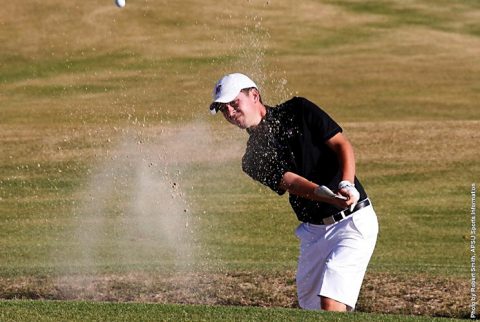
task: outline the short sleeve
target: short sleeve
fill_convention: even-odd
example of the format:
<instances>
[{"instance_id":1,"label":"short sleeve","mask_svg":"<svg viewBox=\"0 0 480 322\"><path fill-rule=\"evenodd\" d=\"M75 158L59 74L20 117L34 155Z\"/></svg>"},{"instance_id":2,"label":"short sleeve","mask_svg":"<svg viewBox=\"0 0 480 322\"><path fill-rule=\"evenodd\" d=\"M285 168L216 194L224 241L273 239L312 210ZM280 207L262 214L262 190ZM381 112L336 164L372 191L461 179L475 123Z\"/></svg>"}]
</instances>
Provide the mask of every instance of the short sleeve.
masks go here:
<instances>
[{"instance_id":1,"label":"short sleeve","mask_svg":"<svg viewBox=\"0 0 480 322\"><path fill-rule=\"evenodd\" d=\"M328 140L338 133L343 131L341 127L324 111L320 107L308 100L304 98L297 98L301 103L303 115L303 121L308 129L309 129L314 136L320 139L324 142Z\"/></svg>"}]
</instances>

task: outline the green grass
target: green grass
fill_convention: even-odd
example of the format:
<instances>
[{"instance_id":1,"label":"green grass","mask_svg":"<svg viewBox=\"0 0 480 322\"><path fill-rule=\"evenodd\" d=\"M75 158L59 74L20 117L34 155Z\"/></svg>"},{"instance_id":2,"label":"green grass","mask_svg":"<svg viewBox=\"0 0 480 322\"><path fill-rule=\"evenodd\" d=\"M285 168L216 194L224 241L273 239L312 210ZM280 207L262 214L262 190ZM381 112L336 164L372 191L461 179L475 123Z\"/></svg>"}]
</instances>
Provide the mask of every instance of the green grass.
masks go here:
<instances>
[{"instance_id":1,"label":"green grass","mask_svg":"<svg viewBox=\"0 0 480 322\"><path fill-rule=\"evenodd\" d=\"M446 170L425 170L419 173L411 168L416 164L409 164L409 170L401 170L406 164L397 166L398 173L387 175L376 175L377 166L360 163L365 183L369 190L379 216L381 229L378 245L370 267L374 271L404 272L428 272L459 276L467 276L469 269L467 258L469 245L465 238L469 231L468 205L469 201L469 185L444 182L445 178L456 177L457 164ZM203 165L184 170L181 181L183 186L195 188L187 194L192 206L192 222L202 250L207 253L197 264L217 266L219 262L227 269L264 270L294 269L298 250L293 232L297 222L289 207L287 197L280 198L237 172L238 166L236 161L219 168ZM66 170L62 175L47 173L51 180L39 178L7 180L3 191L15 191L14 195L4 198L3 206L5 210L18 206L15 212L4 211L3 240L3 250L0 254L5 260L1 268L3 274L10 275L14 272L45 273L72 262L80 248L74 253L69 245L74 245L76 241L75 231L79 222L76 218L87 214L79 214L78 204L86 201L64 197L72 194L73 187L87 187L78 179L67 180L69 174ZM123 206L111 206L109 212L102 215L105 232L97 241L103 250L107 256L100 256L95 265L102 267L113 261L123 262L116 246L126 241L120 232L126 219L121 209L129 209L128 203L119 201ZM66 245L70 254L59 262L54 258L46 260L50 252L61 254ZM436 186L435 190L426 191L410 188L421 186ZM451 213L464 214L463 220L452 220ZM152 258L142 258L142 263L148 267ZM37 200L32 192L48 200ZM119 195L128 198L129 190ZM166 251L159 249L156 258ZM108 225L114 226L114 231L109 232ZM77 214L68 212L76 208ZM469 177L466 173L464 180L468 182ZM416 256L410 254L414 247ZM105 190L114 188L106 185ZM29 266L22 268L27 261Z\"/></svg>"},{"instance_id":2,"label":"green grass","mask_svg":"<svg viewBox=\"0 0 480 322\"><path fill-rule=\"evenodd\" d=\"M384 28L398 27L400 25L427 27L443 31L449 31L460 32L475 35L479 35L471 29L469 24L465 24L460 27L455 23L461 16L469 11L479 9L478 4L473 1L456 1L452 2L438 1L420 1L408 3L404 3L392 1L329 1L330 3L338 5L357 13L369 15L378 15L388 18L388 22L376 25L379 27Z\"/></svg>"},{"instance_id":3,"label":"green grass","mask_svg":"<svg viewBox=\"0 0 480 322\"><path fill-rule=\"evenodd\" d=\"M448 319L393 315L356 313L345 313L312 312L291 309L273 308L268 309L262 308L199 306L167 305L131 303L130 304L50 301L41 302L31 301L0 301L1 312L0 317L4 321L29 321L33 320L40 321L103 321L107 320L122 321L380 321L384 322L395 321L462 321L455 319Z\"/></svg>"}]
</instances>

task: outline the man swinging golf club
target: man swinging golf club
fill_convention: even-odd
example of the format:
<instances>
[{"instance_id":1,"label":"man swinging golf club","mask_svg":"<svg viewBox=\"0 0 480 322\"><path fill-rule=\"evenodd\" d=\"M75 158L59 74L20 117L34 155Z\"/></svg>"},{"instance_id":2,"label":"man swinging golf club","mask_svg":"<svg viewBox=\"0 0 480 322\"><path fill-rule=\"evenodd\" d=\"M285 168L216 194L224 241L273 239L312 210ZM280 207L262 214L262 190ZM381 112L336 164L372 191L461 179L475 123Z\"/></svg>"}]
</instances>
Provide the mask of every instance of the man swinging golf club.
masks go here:
<instances>
[{"instance_id":1,"label":"man swinging golf club","mask_svg":"<svg viewBox=\"0 0 480 322\"><path fill-rule=\"evenodd\" d=\"M300 223L296 230L296 234L300 241L300 251L296 280L299 305L304 309L338 311L353 310L357 301L364 275L375 246L378 230L376 215L364 189L355 175L355 162L352 146L342 132L342 128L326 113L316 105L305 98L295 97L275 107L264 105L257 85L246 75L236 73L223 76L215 85L213 103L209 106L212 113L221 112L228 122L248 131L249 138L241 167L249 176L267 186L280 195L288 191L290 203Z\"/></svg>"}]
</instances>

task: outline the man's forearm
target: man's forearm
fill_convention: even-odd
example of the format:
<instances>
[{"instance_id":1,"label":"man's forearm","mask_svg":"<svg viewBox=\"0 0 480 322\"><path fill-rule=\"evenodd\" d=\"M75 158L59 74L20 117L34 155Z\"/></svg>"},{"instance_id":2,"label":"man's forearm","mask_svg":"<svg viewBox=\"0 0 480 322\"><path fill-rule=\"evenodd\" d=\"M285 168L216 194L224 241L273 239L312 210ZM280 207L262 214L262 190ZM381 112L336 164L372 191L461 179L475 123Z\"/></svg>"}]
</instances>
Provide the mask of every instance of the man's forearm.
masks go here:
<instances>
[{"instance_id":1,"label":"man's forearm","mask_svg":"<svg viewBox=\"0 0 480 322\"><path fill-rule=\"evenodd\" d=\"M338 155L340 159L340 163L342 168L342 181L345 180L349 181L353 183L355 176L355 159L354 155L353 148L348 141L339 148Z\"/></svg>"},{"instance_id":2,"label":"man's forearm","mask_svg":"<svg viewBox=\"0 0 480 322\"><path fill-rule=\"evenodd\" d=\"M299 175L292 172L286 172L283 176L280 184L280 188L287 191L291 194L294 195L311 200L329 203L339 208L344 208L348 205L347 201L335 198L322 196L314 191L318 188L318 184L314 183Z\"/></svg>"},{"instance_id":3,"label":"man's forearm","mask_svg":"<svg viewBox=\"0 0 480 322\"><path fill-rule=\"evenodd\" d=\"M327 144L336 154L340 164L342 172L342 181L345 180L349 181L353 183L355 176L355 158L353 148L351 144L347 139L342 133L339 133L326 142Z\"/></svg>"},{"instance_id":4,"label":"man's forearm","mask_svg":"<svg viewBox=\"0 0 480 322\"><path fill-rule=\"evenodd\" d=\"M280 184L280 188L287 191L291 194L306 198L316 200L323 201L325 200L321 200L314 198L317 197L314 192L315 189L318 185L292 172L286 172L283 176Z\"/></svg>"}]
</instances>

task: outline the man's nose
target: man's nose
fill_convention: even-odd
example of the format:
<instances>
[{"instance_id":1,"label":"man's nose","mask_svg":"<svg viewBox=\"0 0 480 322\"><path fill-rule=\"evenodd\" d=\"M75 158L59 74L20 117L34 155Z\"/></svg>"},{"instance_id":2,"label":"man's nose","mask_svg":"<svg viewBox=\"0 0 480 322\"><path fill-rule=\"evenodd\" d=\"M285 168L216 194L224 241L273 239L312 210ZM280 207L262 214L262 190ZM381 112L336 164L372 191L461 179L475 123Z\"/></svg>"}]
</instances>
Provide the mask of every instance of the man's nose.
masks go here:
<instances>
[{"instance_id":1,"label":"man's nose","mask_svg":"<svg viewBox=\"0 0 480 322\"><path fill-rule=\"evenodd\" d=\"M231 117L236 113L236 111L233 107L228 104L226 106L227 110L227 112L226 110L228 116Z\"/></svg>"}]
</instances>

